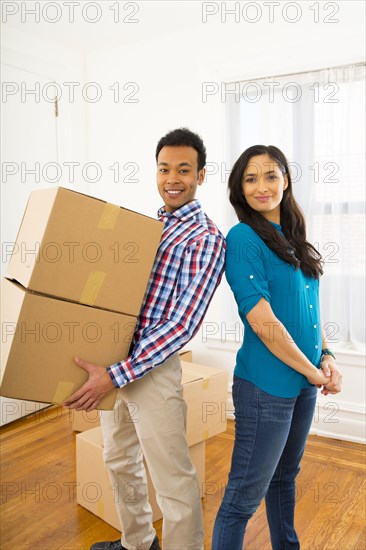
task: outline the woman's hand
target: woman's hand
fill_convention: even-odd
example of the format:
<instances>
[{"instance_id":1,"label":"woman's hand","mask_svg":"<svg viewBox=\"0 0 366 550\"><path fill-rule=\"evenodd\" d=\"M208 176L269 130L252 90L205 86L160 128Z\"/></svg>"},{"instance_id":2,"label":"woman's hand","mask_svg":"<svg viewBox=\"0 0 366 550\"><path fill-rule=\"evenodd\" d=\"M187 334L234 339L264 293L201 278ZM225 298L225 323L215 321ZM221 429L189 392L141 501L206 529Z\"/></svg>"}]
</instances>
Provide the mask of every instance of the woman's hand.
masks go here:
<instances>
[{"instance_id":1,"label":"woman's hand","mask_svg":"<svg viewBox=\"0 0 366 550\"><path fill-rule=\"evenodd\" d=\"M331 355L325 355L323 360L321 364L321 368L324 374L328 374L329 372L330 379L324 386L321 392L323 395L334 394L338 394L341 390L342 382L343 378L342 374L337 367L335 361Z\"/></svg>"},{"instance_id":2,"label":"woman's hand","mask_svg":"<svg viewBox=\"0 0 366 550\"><path fill-rule=\"evenodd\" d=\"M307 381L308 379L309 383L314 385L318 387L319 388L323 386L326 386L330 381L330 372L325 371L324 373L322 369L315 368L314 366L314 371L309 375L307 377Z\"/></svg>"}]
</instances>

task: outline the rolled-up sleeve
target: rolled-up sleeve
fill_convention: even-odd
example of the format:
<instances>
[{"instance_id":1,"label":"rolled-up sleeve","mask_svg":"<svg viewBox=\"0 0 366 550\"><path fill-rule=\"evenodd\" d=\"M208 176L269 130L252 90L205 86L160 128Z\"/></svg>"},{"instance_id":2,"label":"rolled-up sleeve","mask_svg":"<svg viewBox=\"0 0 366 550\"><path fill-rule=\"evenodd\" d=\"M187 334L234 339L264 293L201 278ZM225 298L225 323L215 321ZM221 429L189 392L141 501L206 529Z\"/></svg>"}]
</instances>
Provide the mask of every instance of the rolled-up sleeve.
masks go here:
<instances>
[{"instance_id":1,"label":"rolled-up sleeve","mask_svg":"<svg viewBox=\"0 0 366 550\"><path fill-rule=\"evenodd\" d=\"M239 224L231 229L227 237L226 262L225 274L228 282L233 292L240 313L246 316L263 297L270 303L270 295L268 281L263 259L263 246L262 242L253 230L245 224Z\"/></svg>"}]
</instances>

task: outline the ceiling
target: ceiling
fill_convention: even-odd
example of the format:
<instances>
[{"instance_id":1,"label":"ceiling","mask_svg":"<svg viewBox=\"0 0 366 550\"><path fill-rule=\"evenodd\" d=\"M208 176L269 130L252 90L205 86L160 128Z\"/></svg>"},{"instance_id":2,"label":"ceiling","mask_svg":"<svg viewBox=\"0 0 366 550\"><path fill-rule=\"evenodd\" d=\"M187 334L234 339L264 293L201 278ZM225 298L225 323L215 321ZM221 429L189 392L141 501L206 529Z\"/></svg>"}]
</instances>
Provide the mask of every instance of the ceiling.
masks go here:
<instances>
[{"instance_id":1,"label":"ceiling","mask_svg":"<svg viewBox=\"0 0 366 550\"><path fill-rule=\"evenodd\" d=\"M94 2L83 0L71 2L59 1L49 2L18 2L18 12L3 15L3 31L11 32L12 28L56 42L61 45L77 49L85 52L153 38L179 31L189 30L202 24L201 17L201 2L191 1L140 1L136 2L112 1L104 1ZM16 2L9 2L9 9L15 10ZM37 14L31 13L37 4Z\"/></svg>"}]
</instances>

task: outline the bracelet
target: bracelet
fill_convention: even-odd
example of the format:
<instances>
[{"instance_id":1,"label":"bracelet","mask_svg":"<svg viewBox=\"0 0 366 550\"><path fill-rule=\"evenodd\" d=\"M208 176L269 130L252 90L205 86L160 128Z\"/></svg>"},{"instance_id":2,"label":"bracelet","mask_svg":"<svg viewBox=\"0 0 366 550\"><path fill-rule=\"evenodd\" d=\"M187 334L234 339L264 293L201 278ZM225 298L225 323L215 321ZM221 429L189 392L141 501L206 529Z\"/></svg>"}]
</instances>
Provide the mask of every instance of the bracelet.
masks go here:
<instances>
[{"instance_id":1,"label":"bracelet","mask_svg":"<svg viewBox=\"0 0 366 550\"><path fill-rule=\"evenodd\" d=\"M336 358L333 352L328 348L323 348L321 354L322 352L321 359L322 360L324 355L328 355L332 356L336 361Z\"/></svg>"}]
</instances>

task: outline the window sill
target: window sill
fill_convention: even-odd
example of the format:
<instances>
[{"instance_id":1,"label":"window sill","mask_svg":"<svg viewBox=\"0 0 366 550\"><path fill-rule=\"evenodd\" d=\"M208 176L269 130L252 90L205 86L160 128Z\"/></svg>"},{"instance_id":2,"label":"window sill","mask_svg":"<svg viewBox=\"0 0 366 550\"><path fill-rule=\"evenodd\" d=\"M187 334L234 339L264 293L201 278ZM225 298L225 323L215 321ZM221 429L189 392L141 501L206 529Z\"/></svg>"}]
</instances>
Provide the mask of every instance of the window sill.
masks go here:
<instances>
[{"instance_id":1,"label":"window sill","mask_svg":"<svg viewBox=\"0 0 366 550\"><path fill-rule=\"evenodd\" d=\"M350 366L365 367L366 356L364 352L345 346L340 345L330 346L336 356L338 365L339 364ZM229 334L225 338L217 336L207 336L205 343L208 349L231 352L237 352L242 343L242 339L238 339L235 335Z\"/></svg>"}]
</instances>

